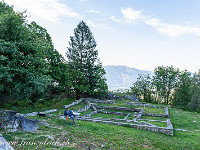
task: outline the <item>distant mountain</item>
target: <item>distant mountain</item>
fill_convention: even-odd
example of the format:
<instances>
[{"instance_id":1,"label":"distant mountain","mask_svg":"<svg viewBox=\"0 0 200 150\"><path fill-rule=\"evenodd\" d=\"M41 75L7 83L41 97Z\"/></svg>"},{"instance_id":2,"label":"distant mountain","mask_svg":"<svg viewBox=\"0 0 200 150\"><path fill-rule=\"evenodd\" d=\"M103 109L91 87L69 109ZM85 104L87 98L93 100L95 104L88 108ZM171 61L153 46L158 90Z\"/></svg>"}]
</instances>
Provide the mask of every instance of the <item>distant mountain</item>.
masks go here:
<instances>
[{"instance_id":1,"label":"distant mountain","mask_svg":"<svg viewBox=\"0 0 200 150\"><path fill-rule=\"evenodd\" d=\"M108 66L104 66L106 73L105 77L107 78L107 82L109 90L115 90L121 88L126 89L130 89L130 88L137 79L139 73L140 74L148 74L153 75L153 72L149 71L141 70L133 68L130 68L126 66L114 66L110 65Z\"/></svg>"}]
</instances>

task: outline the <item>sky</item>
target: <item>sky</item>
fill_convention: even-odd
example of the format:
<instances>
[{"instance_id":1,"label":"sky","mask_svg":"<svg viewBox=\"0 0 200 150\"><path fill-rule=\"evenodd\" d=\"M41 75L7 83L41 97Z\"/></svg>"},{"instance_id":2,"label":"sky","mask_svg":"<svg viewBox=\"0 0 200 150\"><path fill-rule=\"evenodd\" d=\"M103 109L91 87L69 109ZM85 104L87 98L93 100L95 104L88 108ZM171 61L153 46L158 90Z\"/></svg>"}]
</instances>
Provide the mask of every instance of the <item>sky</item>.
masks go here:
<instances>
[{"instance_id":1,"label":"sky","mask_svg":"<svg viewBox=\"0 0 200 150\"><path fill-rule=\"evenodd\" d=\"M68 44L70 37L74 35L73 30L81 20L85 21L90 28L96 41L100 60L104 66L109 65L124 65L133 68L152 71L159 66L172 66L181 70L187 70L193 72L197 72L200 68L200 8L199 10L200 0L4 0L8 5L13 5L15 10L21 12L26 11L28 22L34 21L46 29L51 36L55 47L64 57L67 50Z\"/></svg>"}]
</instances>

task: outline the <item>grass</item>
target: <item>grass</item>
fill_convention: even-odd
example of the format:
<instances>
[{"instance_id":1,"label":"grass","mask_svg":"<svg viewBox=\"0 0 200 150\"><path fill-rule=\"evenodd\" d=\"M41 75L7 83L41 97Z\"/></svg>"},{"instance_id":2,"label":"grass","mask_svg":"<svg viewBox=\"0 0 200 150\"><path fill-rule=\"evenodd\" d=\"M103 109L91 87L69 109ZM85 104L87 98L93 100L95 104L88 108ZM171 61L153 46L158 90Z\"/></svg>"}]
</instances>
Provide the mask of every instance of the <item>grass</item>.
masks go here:
<instances>
[{"instance_id":1,"label":"grass","mask_svg":"<svg viewBox=\"0 0 200 150\"><path fill-rule=\"evenodd\" d=\"M196 113L185 111L180 109L176 109L170 108L169 110L171 118L170 116L170 118L174 128L178 128L188 130L194 132L200 133L200 113Z\"/></svg>"},{"instance_id":2,"label":"grass","mask_svg":"<svg viewBox=\"0 0 200 150\"><path fill-rule=\"evenodd\" d=\"M47 127L39 123L39 128L37 132L33 133L25 132L16 132L12 133L4 132L3 135L9 142L17 142L12 144L13 148L17 150L26 149L62 149L66 150L71 149L73 150L78 149L98 149L118 149L140 149L175 149L179 150L186 149L200 149L200 113L194 113L178 109L169 108L170 118L174 128L179 129L183 129L188 130L187 132L179 131L174 130L174 135L172 136L167 135L148 131L135 129L128 126L121 126L98 123L83 121L77 121L77 125L66 125L64 120L60 119L56 116L53 116L46 118L35 116L29 118L40 120L49 124L52 127ZM75 99L64 99L63 101L59 101L54 105L50 107L43 106L44 108L40 107L41 111L52 109L58 109L57 113L62 110L64 111L62 104L64 105L68 104ZM111 118L120 117L124 118L125 116L105 114L99 113L92 116L93 117ZM163 120L157 117L142 116L141 120L144 119ZM53 144L57 141L61 144L66 144L64 145L57 145ZM54 137L54 140L49 139L48 136ZM89 109L86 113L93 111ZM123 103L118 103L119 105L123 105ZM155 122L148 122L152 124ZM73 107L74 109L77 107ZM163 118L165 120L167 119Z\"/></svg>"},{"instance_id":3,"label":"grass","mask_svg":"<svg viewBox=\"0 0 200 150\"><path fill-rule=\"evenodd\" d=\"M127 105L125 102L127 101L123 100L116 100L114 104L106 104L98 103L98 106L108 106L121 107L135 108L140 108L142 107L136 106Z\"/></svg>"},{"instance_id":4,"label":"grass","mask_svg":"<svg viewBox=\"0 0 200 150\"><path fill-rule=\"evenodd\" d=\"M5 109L17 111L19 113L26 114L24 113L36 112L40 112L52 109L57 109L65 111L64 110L64 105L66 105L71 103L76 99L74 98L67 98L60 100L62 99L55 98L57 99L48 100L44 100L38 101L34 104L32 105L28 103L22 104L25 102L21 101L15 101L6 105L4 108Z\"/></svg>"},{"instance_id":5,"label":"grass","mask_svg":"<svg viewBox=\"0 0 200 150\"><path fill-rule=\"evenodd\" d=\"M133 117L133 113L130 115L129 116L127 119L128 120L132 120L137 117Z\"/></svg>"},{"instance_id":6,"label":"grass","mask_svg":"<svg viewBox=\"0 0 200 150\"><path fill-rule=\"evenodd\" d=\"M165 122L160 122L150 121L146 121L146 120L144 121L153 125L155 125L159 127L167 127L167 123Z\"/></svg>"},{"instance_id":7,"label":"grass","mask_svg":"<svg viewBox=\"0 0 200 150\"><path fill-rule=\"evenodd\" d=\"M116 110L104 109L98 109L101 110L108 112L118 112L129 113L133 113L135 112L129 111L124 111Z\"/></svg>"},{"instance_id":8,"label":"grass","mask_svg":"<svg viewBox=\"0 0 200 150\"><path fill-rule=\"evenodd\" d=\"M70 111L73 107L74 112L75 111L76 111L80 109L85 106L87 105L83 103L81 103L70 107L69 108ZM52 112L48 114L53 114L57 115L64 114L64 111L67 110L63 107L64 108L58 108L56 112Z\"/></svg>"},{"instance_id":9,"label":"grass","mask_svg":"<svg viewBox=\"0 0 200 150\"><path fill-rule=\"evenodd\" d=\"M146 116L142 116L141 119L155 120L164 121L166 121L167 118L159 117Z\"/></svg>"},{"instance_id":10,"label":"grass","mask_svg":"<svg viewBox=\"0 0 200 150\"><path fill-rule=\"evenodd\" d=\"M161 114L165 114L165 108L158 108L144 107L146 108L142 108L144 109L144 113L148 113Z\"/></svg>"},{"instance_id":11,"label":"grass","mask_svg":"<svg viewBox=\"0 0 200 150\"><path fill-rule=\"evenodd\" d=\"M94 112L94 110L90 108L86 111L85 112L81 112L80 116L83 116L92 112Z\"/></svg>"},{"instance_id":12,"label":"grass","mask_svg":"<svg viewBox=\"0 0 200 150\"><path fill-rule=\"evenodd\" d=\"M92 118L102 117L102 119L107 119L112 118L119 119L123 119L126 117L121 115L108 114L99 113L92 115L91 119Z\"/></svg>"},{"instance_id":13,"label":"grass","mask_svg":"<svg viewBox=\"0 0 200 150\"><path fill-rule=\"evenodd\" d=\"M96 105L101 106L110 106L121 107L136 108L143 108L144 109L144 113L150 113L161 114L165 114L165 108L157 108L145 107L137 106L127 105L126 102L130 100L116 100L115 104L105 104L99 103Z\"/></svg>"},{"instance_id":14,"label":"grass","mask_svg":"<svg viewBox=\"0 0 200 150\"><path fill-rule=\"evenodd\" d=\"M39 130L35 133L18 132L12 133L4 133L4 137L9 141L17 141L19 144L13 147L16 149L36 149L36 145L26 145L20 146L20 142L24 140L28 143L29 142L42 142L44 143L46 139L48 142L52 143L53 141L47 138L47 135L50 135L56 139L55 142L58 138L60 143L69 142L65 147L51 145L47 145L38 144L40 149L90 149L103 149L101 148L108 149L147 149L145 148L152 149L199 149L199 133L183 132L179 131L175 131L174 136L170 136L163 134L156 133L148 131L134 129L134 128L112 125L82 121L78 121L78 125L65 125L65 121L57 119L51 116L47 122L54 127L60 127L56 128L46 127L41 124Z\"/></svg>"}]
</instances>

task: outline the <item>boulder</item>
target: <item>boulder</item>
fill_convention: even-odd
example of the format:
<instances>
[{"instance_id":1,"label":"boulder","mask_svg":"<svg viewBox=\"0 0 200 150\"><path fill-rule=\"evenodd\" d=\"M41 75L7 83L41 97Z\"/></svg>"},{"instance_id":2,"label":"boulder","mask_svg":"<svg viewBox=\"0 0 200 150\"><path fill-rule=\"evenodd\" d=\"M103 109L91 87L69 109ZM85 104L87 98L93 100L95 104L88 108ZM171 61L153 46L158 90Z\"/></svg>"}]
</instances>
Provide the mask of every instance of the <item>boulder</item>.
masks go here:
<instances>
[{"instance_id":1,"label":"boulder","mask_svg":"<svg viewBox=\"0 0 200 150\"><path fill-rule=\"evenodd\" d=\"M13 132L22 130L26 132L36 132L39 126L37 125L36 121L29 119L26 118L21 115L17 114L17 112L8 110L0 110L0 117L1 115L0 122L0 128L4 129L2 130L7 130L9 132Z\"/></svg>"},{"instance_id":2,"label":"boulder","mask_svg":"<svg viewBox=\"0 0 200 150\"><path fill-rule=\"evenodd\" d=\"M10 145L4 137L0 134L0 150L13 150L15 149L11 146Z\"/></svg>"}]
</instances>

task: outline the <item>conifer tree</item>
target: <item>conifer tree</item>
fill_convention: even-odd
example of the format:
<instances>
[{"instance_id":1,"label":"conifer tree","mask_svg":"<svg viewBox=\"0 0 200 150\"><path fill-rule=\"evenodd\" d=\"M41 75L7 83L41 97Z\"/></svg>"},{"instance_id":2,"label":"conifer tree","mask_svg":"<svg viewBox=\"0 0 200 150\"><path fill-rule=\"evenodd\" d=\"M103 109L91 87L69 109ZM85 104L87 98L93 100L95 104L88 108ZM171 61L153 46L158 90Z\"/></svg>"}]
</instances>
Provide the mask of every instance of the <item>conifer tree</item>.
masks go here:
<instances>
[{"instance_id":1,"label":"conifer tree","mask_svg":"<svg viewBox=\"0 0 200 150\"><path fill-rule=\"evenodd\" d=\"M81 21L74 30L74 36L71 36L70 39L68 50L66 54L68 61L71 74L72 72L73 78L72 85L75 91L76 91L77 99L79 98L80 94L84 94L95 95L95 93L101 94L105 94L106 90L107 92L107 87L106 80L104 76L105 75L105 71L102 66L98 57L98 50L95 49L97 45L92 33L89 28L84 21Z\"/></svg>"}]
</instances>

